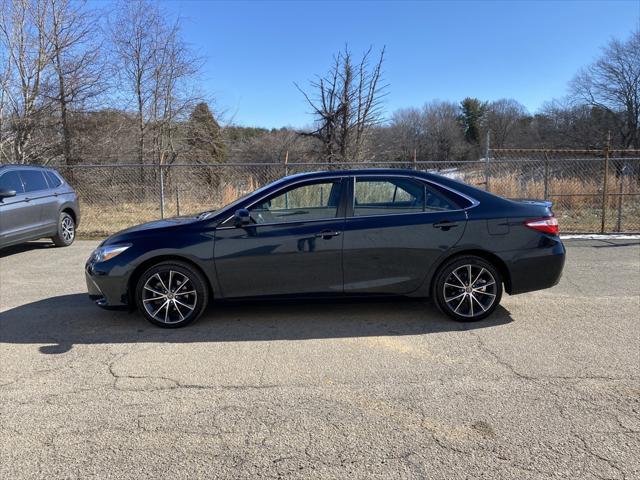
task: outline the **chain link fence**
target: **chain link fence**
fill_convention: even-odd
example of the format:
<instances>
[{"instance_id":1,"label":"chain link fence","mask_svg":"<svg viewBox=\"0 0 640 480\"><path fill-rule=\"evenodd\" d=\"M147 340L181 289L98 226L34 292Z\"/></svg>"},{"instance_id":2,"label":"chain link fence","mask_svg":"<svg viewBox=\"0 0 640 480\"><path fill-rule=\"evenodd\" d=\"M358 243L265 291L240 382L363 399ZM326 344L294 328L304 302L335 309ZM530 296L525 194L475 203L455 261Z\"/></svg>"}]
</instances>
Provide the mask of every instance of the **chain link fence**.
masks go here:
<instances>
[{"instance_id":1,"label":"chain link fence","mask_svg":"<svg viewBox=\"0 0 640 480\"><path fill-rule=\"evenodd\" d=\"M403 162L315 163L229 163L210 165L175 164L166 166L129 164L64 166L57 168L79 194L83 218L79 233L86 237L102 237L132 225L160 218L191 214L220 207L282 176L310 171L358 168L407 168L433 172L468 183L509 198L547 199L554 202L554 211L559 218L562 232L568 233L623 232L640 232L640 151L613 151L521 150L491 150L487 159L476 161L444 162Z\"/></svg>"}]
</instances>

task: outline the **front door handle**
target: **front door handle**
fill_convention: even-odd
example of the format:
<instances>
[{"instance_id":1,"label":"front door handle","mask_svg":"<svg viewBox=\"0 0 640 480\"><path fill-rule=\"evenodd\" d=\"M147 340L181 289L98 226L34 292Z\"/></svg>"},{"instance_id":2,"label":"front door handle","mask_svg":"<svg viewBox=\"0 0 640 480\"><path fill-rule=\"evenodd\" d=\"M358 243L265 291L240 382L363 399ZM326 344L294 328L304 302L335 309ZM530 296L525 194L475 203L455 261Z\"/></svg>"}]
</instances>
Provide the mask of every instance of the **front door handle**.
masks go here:
<instances>
[{"instance_id":1,"label":"front door handle","mask_svg":"<svg viewBox=\"0 0 640 480\"><path fill-rule=\"evenodd\" d=\"M333 237L338 236L342 233L338 231L326 230L323 231L315 234L315 237L318 238L329 239Z\"/></svg>"},{"instance_id":2,"label":"front door handle","mask_svg":"<svg viewBox=\"0 0 640 480\"><path fill-rule=\"evenodd\" d=\"M432 227L437 228L444 230L442 231L447 231L450 229L458 226L458 222L448 221L441 221L443 222L434 223Z\"/></svg>"}]
</instances>

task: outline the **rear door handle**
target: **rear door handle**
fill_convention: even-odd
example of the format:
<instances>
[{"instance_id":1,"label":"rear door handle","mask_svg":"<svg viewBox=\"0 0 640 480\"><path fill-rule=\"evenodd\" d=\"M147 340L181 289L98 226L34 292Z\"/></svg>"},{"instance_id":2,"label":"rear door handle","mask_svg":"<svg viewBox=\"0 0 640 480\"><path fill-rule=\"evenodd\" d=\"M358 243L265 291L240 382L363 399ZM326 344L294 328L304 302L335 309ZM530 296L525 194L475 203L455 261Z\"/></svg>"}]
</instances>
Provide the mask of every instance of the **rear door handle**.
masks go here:
<instances>
[{"instance_id":1,"label":"rear door handle","mask_svg":"<svg viewBox=\"0 0 640 480\"><path fill-rule=\"evenodd\" d=\"M458 226L458 222L448 221L441 221L443 222L434 223L433 226L435 228L439 228L445 231Z\"/></svg>"},{"instance_id":2,"label":"rear door handle","mask_svg":"<svg viewBox=\"0 0 640 480\"><path fill-rule=\"evenodd\" d=\"M333 237L338 236L342 233L338 231L326 230L323 231L315 234L315 237L318 238L329 239Z\"/></svg>"}]
</instances>

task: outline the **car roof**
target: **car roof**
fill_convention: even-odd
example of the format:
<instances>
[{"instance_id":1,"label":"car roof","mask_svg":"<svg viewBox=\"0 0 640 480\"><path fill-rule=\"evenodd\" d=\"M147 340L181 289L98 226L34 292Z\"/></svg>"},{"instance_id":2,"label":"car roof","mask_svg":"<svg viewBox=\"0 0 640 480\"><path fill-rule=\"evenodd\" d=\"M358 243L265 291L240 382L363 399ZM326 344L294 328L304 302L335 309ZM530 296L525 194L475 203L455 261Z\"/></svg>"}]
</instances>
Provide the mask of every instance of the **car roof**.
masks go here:
<instances>
[{"instance_id":1,"label":"car roof","mask_svg":"<svg viewBox=\"0 0 640 480\"><path fill-rule=\"evenodd\" d=\"M423 177L430 174L423 171L410 169L394 168L363 168L359 169L347 169L306 172L290 175L284 178L288 179L295 178L297 179L322 177L331 176L343 176L366 175L402 175Z\"/></svg>"},{"instance_id":2,"label":"car roof","mask_svg":"<svg viewBox=\"0 0 640 480\"><path fill-rule=\"evenodd\" d=\"M373 176L385 176L389 175L398 176L407 176L419 178L436 182L448 184L451 179L447 177L426 171L403 168L362 168L360 169L348 169L321 171L307 172L290 175L282 178L280 181L284 183L294 180L321 178L337 176L356 176L360 175Z\"/></svg>"},{"instance_id":3,"label":"car roof","mask_svg":"<svg viewBox=\"0 0 640 480\"><path fill-rule=\"evenodd\" d=\"M14 167L14 168L29 169L37 169L50 170L54 170L50 167L37 165L21 164L3 164L1 165L0 166L0 170L9 168Z\"/></svg>"}]
</instances>

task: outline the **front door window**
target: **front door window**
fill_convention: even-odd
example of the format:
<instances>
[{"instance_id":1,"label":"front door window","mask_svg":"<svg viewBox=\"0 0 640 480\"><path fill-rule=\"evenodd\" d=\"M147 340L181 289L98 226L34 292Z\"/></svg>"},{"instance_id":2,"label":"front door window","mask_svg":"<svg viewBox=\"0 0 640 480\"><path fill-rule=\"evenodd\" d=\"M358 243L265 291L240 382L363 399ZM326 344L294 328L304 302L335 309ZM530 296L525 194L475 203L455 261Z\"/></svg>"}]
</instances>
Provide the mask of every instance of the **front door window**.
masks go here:
<instances>
[{"instance_id":1,"label":"front door window","mask_svg":"<svg viewBox=\"0 0 640 480\"><path fill-rule=\"evenodd\" d=\"M252 218L258 224L285 223L336 218L341 194L341 180L332 180L292 187L285 192L281 192L257 204L249 209Z\"/></svg>"}]
</instances>

